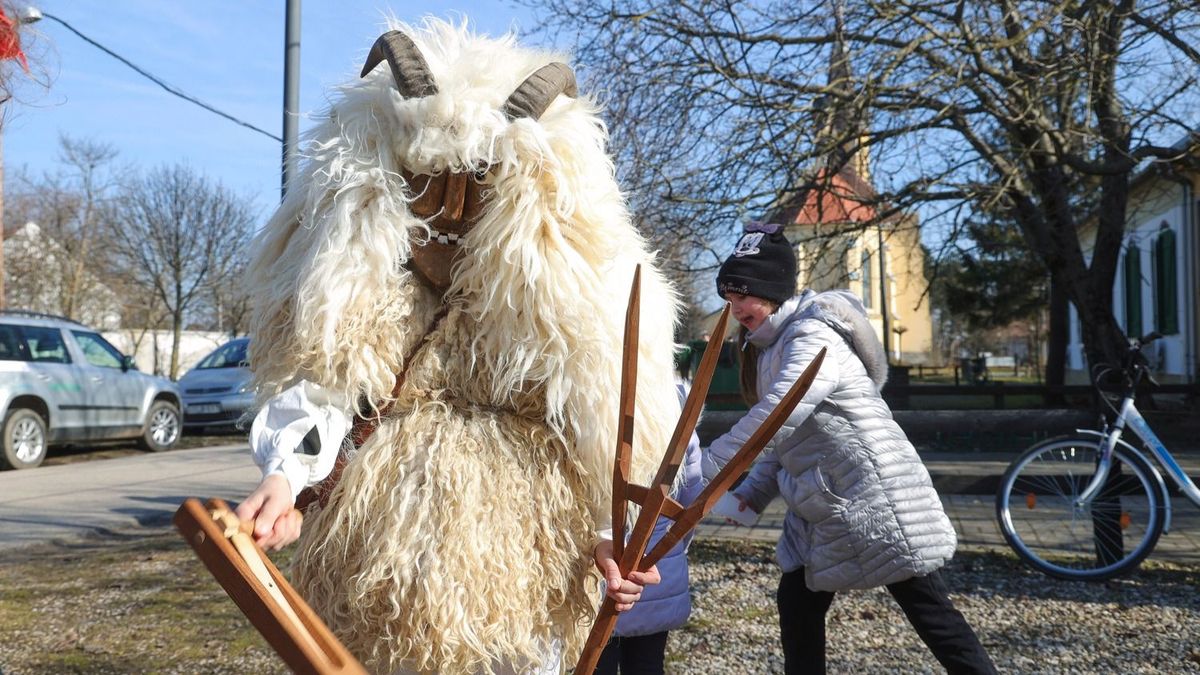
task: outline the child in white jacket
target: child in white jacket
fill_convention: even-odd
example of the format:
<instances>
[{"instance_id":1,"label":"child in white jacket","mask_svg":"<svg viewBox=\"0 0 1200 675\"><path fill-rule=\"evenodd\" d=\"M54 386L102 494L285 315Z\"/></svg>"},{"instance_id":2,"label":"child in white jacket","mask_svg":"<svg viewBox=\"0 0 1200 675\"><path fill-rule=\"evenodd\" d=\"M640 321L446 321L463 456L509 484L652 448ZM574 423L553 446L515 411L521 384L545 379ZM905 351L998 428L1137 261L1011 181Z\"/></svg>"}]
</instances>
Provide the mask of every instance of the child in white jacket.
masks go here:
<instances>
[{"instance_id":1,"label":"child in white jacket","mask_svg":"<svg viewBox=\"0 0 1200 675\"><path fill-rule=\"evenodd\" d=\"M952 604L937 570L953 555L957 538L922 462L878 392L886 378L887 358L859 300L847 291L795 293L796 255L778 225L750 227L717 275L718 293L730 302L743 339L742 390L752 408L729 432L715 440L704 457L704 475L710 480L762 422L822 348L828 351L815 381L734 494L744 507L760 512L778 495L790 506L776 553L783 572L777 596L786 673L825 672L825 615L837 591L886 586L937 659L951 673L994 673L994 667L970 626Z\"/></svg>"}]
</instances>

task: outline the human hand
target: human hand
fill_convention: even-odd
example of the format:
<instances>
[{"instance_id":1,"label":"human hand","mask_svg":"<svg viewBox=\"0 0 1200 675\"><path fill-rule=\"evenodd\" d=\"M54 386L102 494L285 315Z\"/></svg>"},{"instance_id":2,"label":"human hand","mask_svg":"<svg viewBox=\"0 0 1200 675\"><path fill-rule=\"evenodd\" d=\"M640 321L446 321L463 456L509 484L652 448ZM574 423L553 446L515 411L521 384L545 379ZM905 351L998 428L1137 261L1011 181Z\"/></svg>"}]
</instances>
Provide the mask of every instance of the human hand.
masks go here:
<instances>
[{"instance_id":1,"label":"human hand","mask_svg":"<svg viewBox=\"0 0 1200 675\"><path fill-rule=\"evenodd\" d=\"M739 513L749 516L748 511L752 513L757 513L745 498L737 494L733 494L738 503L737 509ZM727 518L727 522L734 524L741 524L740 522Z\"/></svg>"},{"instance_id":2,"label":"human hand","mask_svg":"<svg viewBox=\"0 0 1200 675\"><path fill-rule=\"evenodd\" d=\"M613 542L605 539L597 545L594 551L594 560L597 567L604 577L607 585L606 595L615 602L617 611L622 612L632 608L640 598L645 586L660 583L661 577L655 565L645 572L632 571L628 578L622 578L618 563L613 556Z\"/></svg>"},{"instance_id":3,"label":"human hand","mask_svg":"<svg viewBox=\"0 0 1200 675\"><path fill-rule=\"evenodd\" d=\"M301 512L293 507L293 500L290 484L282 474L272 474L265 477L256 489L236 507L235 513L241 522L253 522L253 535L256 542L265 549L279 550L299 538L301 531L303 516Z\"/></svg>"},{"instance_id":4,"label":"human hand","mask_svg":"<svg viewBox=\"0 0 1200 675\"><path fill-rule=\"evenodd\" d=\"M724 517L726 523L732 525L751 526L756 523L759 515L757 510L742 496L734 493L725 493L714 506L711 512L714 516Z\"/></svg>"}]
</instances>

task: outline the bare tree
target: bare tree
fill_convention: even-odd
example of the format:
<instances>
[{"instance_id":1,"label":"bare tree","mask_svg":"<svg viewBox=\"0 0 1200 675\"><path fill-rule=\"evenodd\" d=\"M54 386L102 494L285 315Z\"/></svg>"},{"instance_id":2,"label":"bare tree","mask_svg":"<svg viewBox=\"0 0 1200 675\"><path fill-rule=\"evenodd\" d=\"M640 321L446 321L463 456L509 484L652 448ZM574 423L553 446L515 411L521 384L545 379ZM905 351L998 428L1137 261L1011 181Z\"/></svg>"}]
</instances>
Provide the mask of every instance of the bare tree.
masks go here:
<instances>
[{"instance_id":1,"label":"bare tree","mask_svg":"<svg viewBox=\"0 0 1200 675\"><path fill-rule=\"evenodd\" d=\"M250 308L250 301L243 284L243 277L248 261L248 248L242 248L224 262L224 267L211 277L203 301L206 316L205 327L234 337L245 334L249 328Z\"/></svg>"},{"instance_id":2,"label":"bare tree","mask_svg":"<svg viewBox=\"0 0 1200 675\"><path fill-rule=\"evenodd\" d=\"M223 282L225 276L235 271L231 262L245 249L252 228L253 210L248 201L187 167L178 165L151 171L129 184L123 191L120 201L121 222L115 224L113 247L117 259L128 271L131 280L140 287L153 290L167 312L173 335L169 377L178 377L180 334L189 315L206 291Z\"/></svg>"},{"instance_id":3,"label":"bare tree","mask_svg":"<svg viewBox=\"0 0 1200 675\"><path fill-rule=\"evenodd\" d=\"M89 322L116 311L112 293L102 267L96 264L98 250L103 248L106 229L103 220L111 214L110 204L116 183L113 165L117 152L110 144L63 135L59 137L61 169L36 177L20 171L14 179L15 188L6 205L6 222L19 226L29 222L37 223L39 241L24 242L15 248L7 274L14 281L9 296L13 304L55 312Z\"/></svg>"},{"instance_id":4,"label":"bare tree","mask_svg":"<svg viewBox=\"0 0 1200 675\"><path fill-rule=\"evenodd\" d=\"M102 200L108 199L114 185L111 175L105 172L117 155L116 149L111 145L83 139L74 139L62 134L60 138L60 161L71 169L78 198L77 210L69 234L60 240L68 250L71 262L66 267L62 291L62 304L64 312L69 316L74 315L78 308L80 293L85 284L89 262L93 259L101 227L98 221L103 208ZM63 228L63 236L68 234L67 228Z\"/></svg>"},{"instance_id":5,"label":"bare tree","mask_svg":"<svg viewBox=\"0 0 1200 675\"><path fill-rule=\"evenodd\" d=\"M1120 359L1125 341L1111 308L1111 293L1124 231L1131 176L1152 162L1168 169L1186 159L1200 110L1200 12L1192 0L999 2L977 3L964 0L863 0L840 2L669 2L528 0L545 11L544 30L576 45L592 82L606 90L615 147L636 205L654 215L645 221L683 229L698 245L726 234L737 221L787 203L868 153L875 183L875 222L913 211L949 246L969 216L984 212L1013 221L1051 274L1052 288L1061 288L1079 312L1087 357L1092 363ZM1095 245L1087 252L1078 232L1089 218L1095 223Z\"/></svg>"},{"instance_id":6,"label":"bare tree","mask_svg":"<svg viewBox=\"0 0 1200 675\"><path fill-rule=\"evenodd\" d=\"M26 26L36 20L25 7L22 12L11 2L4 0L0 2L0 44L3 48L0 52L0 151L6 122L12 106L4 104L12 100L23 82L32 82L44 88L48 86L49 80L43 68L44 59L41 51L45 46L29 39L36 35L35 31L28 30ZM5 269L3 236L7 229L5 220L4 187L5 181L3 160L0 152L0 310L6 307L6 277L10 276ZM25 52L32 52L32 57Z\"/></svg>"},{"instance_id":7,"label":"bare tree","mask_svg":"<svg viewBox=\"0 0 1200 675\"><path fill-rule=\"evenodd\" d=\"M22 172L10 173L10 184L4 208L6 258L4 271L7 306L58 314L63 312L61 292L63 277L68 266L66 249L57 243L57 237L73 221L78 205L78 195L67 188L57 176L48 175L42 178L33 178Z\"/></svg>"}]
</instances>

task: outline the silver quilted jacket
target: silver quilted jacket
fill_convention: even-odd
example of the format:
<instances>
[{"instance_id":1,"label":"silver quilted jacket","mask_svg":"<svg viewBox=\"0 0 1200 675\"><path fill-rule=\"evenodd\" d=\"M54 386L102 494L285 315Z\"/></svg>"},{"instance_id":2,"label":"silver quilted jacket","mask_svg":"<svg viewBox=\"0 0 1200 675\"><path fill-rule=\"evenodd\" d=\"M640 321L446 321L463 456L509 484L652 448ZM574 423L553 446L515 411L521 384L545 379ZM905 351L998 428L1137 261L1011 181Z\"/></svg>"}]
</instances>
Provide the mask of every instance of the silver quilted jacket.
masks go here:
<instances>
[{"instance_id":1,"label":"silver quilted jacket","mask_svg":"<svg viewBox=\"0 0 1200 675\"><path fill-rule=\"evenodd\" d=\"M879 394L888 370L886 356L858 298L847 291L806 292L789 300L747 338L760 349L757 384L760 401L727 433L714 441L704 455L703 476L709 481L757 428L823 346L829 350L814 384L735 491L760 513L775 496L783 496L789 509L777 550L778 560L785 573L804 566L807 585L814 590L832 591L882 586L940 569L954 553L957 538L922 462Z\"/></svg>"}]
</instances>

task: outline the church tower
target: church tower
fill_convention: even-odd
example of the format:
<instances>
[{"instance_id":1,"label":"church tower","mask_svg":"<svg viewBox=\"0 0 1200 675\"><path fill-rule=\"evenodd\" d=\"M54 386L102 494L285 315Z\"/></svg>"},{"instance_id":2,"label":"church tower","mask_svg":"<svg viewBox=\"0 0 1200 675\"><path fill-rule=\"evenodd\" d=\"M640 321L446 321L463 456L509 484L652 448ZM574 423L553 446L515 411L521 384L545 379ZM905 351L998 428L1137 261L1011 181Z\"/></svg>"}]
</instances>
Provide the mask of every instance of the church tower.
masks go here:
<instances>
[{"instance_id":1,"label":"church tower","mask_svg":"<svg viewBox=\"0 0 1200 675\"><path fill-rule=\"evenodd\" d=\"M870 138L865 99L853 76L853 60L845 45L841 0L834 0L834 40L831 45L826 92L814 105L817 118L816 148L825 157L804 175L798 189L772 210L767 222L785 223L787 236L796 245L799 271L798 287L817 290L850 289L861 298L892 363L924 363L932 359L932 325L924 275L924 252L920 245L918 225L915 214L878 215L886 209L871 181L869 144Z\"/></svg>"}]
</instances>

